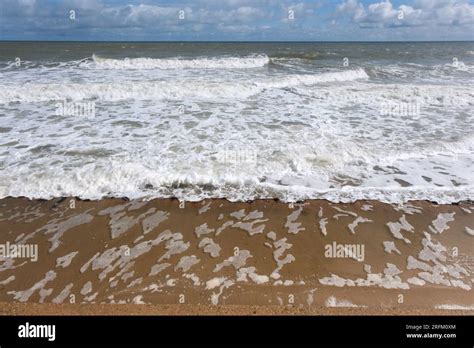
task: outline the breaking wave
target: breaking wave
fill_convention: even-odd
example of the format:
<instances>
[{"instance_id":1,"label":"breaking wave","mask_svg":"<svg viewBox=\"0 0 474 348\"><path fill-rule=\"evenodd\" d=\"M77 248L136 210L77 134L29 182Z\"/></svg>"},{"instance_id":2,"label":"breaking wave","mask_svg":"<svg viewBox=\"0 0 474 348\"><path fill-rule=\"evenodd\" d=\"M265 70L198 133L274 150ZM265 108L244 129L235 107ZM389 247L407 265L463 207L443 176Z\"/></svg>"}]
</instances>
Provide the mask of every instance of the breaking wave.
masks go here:
<instances>
[{"instance_id":1,"label":"breaking wave","mask_svg":"<svg viewBox=\"0 0 474 348\"><path fill-rule=\"evenodd\" d=\"M81 66L90 68L111 69L199 69L245 69L262 67L268 64L270 60L267 55L259 55L244 57L227 57L199 58L191 59L171 58L167 59L147 58L136 58L114 59L100 57L94 54L91 61L82 62Z\"/></svg>"},{"instance_id":2,"label":"breaking wave","mask_svg":"<svg viewBox=\"0 0 474 348\"><path fill-rule=\"evenodd\" d=\"M242 82L226 83L194 81L168 81L146 82L111 83L65 84L26 84L13 89L8 86L0 86L0 103L17 102L36 102L62 100L83 100L92 99L113 101L131 99L145 100L152 99L170 99L195 98L213 99L220 98L245 98L258 93L266 89L291 87L301 85L311 85L322 83L352 81L358 79L365 79L369 77L363 69L317 74L297 74L284 77Z\"/></svg>"}]
</instances>

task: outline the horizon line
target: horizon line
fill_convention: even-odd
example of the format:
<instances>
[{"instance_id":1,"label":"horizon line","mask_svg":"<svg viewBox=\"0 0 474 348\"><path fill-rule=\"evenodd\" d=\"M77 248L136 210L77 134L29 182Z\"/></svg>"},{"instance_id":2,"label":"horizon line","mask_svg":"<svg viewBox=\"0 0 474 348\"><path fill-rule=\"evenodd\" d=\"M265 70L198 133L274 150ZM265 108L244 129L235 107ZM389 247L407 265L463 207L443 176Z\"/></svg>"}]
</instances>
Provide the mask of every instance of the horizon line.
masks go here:
<instances>
[{"instance_id":1,"label":"horizon line","mask_svg":"<svg viewBox=\"0 0 474 348\"><path fill-rule=\"evenodd\" d=\"M308 40L234 40L0 40L0 43L7 42L25 42L32 43L36 42L79 43L404 43L437 42L441 43L452 42L474 42L474 40L365 40L324 40L320 41Z\"/></svg>"}]
</instances>

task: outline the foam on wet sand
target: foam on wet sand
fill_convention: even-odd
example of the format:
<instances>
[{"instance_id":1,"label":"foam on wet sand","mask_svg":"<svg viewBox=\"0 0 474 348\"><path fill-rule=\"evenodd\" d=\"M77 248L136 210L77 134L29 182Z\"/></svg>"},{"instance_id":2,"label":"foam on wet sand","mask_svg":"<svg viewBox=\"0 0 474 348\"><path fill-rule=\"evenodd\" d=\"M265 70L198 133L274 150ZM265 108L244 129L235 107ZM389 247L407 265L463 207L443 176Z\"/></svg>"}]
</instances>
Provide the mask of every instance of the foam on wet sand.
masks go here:
<instances>
[{"instance_id":1,"label":"foam on wet sand","mask_svg":"<svg viewBox=\"0 0 474 348\"><path fill-rule=\"evenodd\" d=\"M275 306L282 306L291 313L303 310L313 313L351 309L360 314L382 312L388 307L401 311L414 309L423 312L450 310L469 311L473 304L474 262L472 203L464 202L454 205L438 205L423 201L413 201L406 204L391 204L374 201L358 201L346 204L317 200L296 204L288 204L271 200L235 203L217 199L185 203L183 208L176 199L158 199L145 202L114 199L95 201L75 200L74 209L69 204L71 198L37 201L20 198L7 198L0 201L0 243L27 242L38 245L39 258L36 264L20 258L0 259L0 302L13 305L18 302L39 303L67 307L71 295L75 296L77 304L147 304L152 306L179 305L180 296L184 296L186 305L205 306L256 306L278 312ZM352 258L325 258L324 246L334 243L348 245L364 245L366 258L360 263ZM397 296L402 293L406 303L397 303ZM32 211L36 213L25 220L25 215ZM370 289L372 295L367 297L364 289Z\"/></svg>"}]
</instances>

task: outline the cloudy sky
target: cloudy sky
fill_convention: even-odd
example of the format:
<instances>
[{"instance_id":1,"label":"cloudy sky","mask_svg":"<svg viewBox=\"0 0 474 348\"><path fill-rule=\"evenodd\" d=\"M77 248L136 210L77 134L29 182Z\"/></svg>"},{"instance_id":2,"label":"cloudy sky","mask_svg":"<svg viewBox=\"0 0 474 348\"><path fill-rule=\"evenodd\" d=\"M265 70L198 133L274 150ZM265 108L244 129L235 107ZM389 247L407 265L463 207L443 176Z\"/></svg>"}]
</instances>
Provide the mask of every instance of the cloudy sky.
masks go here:
<instances>
[{"instance_id":1,"label":"cloudy sky","mask_svg":"<svg viewBox=\"0 0 474 348\"><path fill-rule=\"evenodd\" d=\"M27 0L0 0L0 40L121 40L126 41L215 40L316 41L326 41L445 40L474 40L474 0L260 0Z\"/></svg>"}]
</instances>

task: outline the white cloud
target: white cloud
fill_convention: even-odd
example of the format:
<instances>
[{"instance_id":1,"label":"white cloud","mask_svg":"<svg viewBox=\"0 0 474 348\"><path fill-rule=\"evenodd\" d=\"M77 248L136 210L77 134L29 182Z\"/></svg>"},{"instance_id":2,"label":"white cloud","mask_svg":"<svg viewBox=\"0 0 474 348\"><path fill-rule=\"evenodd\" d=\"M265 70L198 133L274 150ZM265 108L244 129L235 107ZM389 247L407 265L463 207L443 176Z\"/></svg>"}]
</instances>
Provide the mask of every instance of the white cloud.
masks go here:
<instances>
[{"instance_id":1,"label":"white cloud","mask_svg":"<svg viewBox=\"0 0 474 348\"><path fill-rule=\"evenodd\" d=\"M366 8L357 0L346 0L337 6L337 13L349 15L355 23L362 27L387 27L449 25L458 26L474 24L474 5L470 4L467 0L415 0L412 6L403 4L396 8L393 5L390 0L385 0L370 4Z\"/></svg>"},{"instance_id":2,"label":"white cloud","mask_svg":"<svg viewBox=\"0 0 474 348\"><path fill-rule=\"evenodd\" d=\"M351 15L353 20L356 22L359 22L361 18L365 17L365 12L364 8L362 4L358 3L358 0L347 0L342 3L338 5L336 9L338 13L347 14Z\"/></svg>"},{"instance_id":3,"label":"white cloud","mask_svg":"<svg viewBox=\"0 0 474 348\"><path fill-rule=\"evenodd\" d=\"M21 6L34 6L34 5L36 1L37 0L18 0L18 2L20 5Z\"/></svg>"},{"instance_id":4,"label":"white cloud","mask_svg":"<svg viewBox=\"0 0 474 348\"><path fill-rule=\"evenodd\" d=\"M178 14L179 8L165 7L156 6L140 4L141 5L130 5L126 7L126 10L119 11L118 13L123 15L116 19L123 22L121 23L142 27L148 26L156 20L174 18L172 17L178 18Z\"/></svg>"},{"instance_id":5,"label":"white cloud","mask_svg":"<svg viewBox=\"0 0 474 348\"><path fill-rule=\"evenodd\" d=\"M470 39L473 31L465 27L474 24L474 0L395 0L371 0L369 5L366 0L201 0L53 0L0 0L0 38L46 38L73 39L82 38L107 39L116 37L133 39L171 37L178 32L174 38L194 38L218 37L233 38L230 34L222 37L221 33L232 33L261 38L264 34L268 37L300 40L305 39L361 39L361 32L368 39L382 39L386 38L411 39L418 37L425 39ZM76 10L75 21L70 21L69 10ZM185 20L179 19L179 10L184 10ZM290 20L287 12L292 9L295 17ZM347 17L356 24L357 28L347 23ZM400 19L400 10L403 15Z\"/></svg>"},{"instance_id":6,"label":"white cloud","mask_svg":"<svg viewBox=\"0 0 474 348\"><path fill-rule=\"evenodd\" d=\"M104 6L100 0L67 0L62 2L67 7L74 9L93 10L97 10L103 8Z\"/></svg>"}]
</instances>

